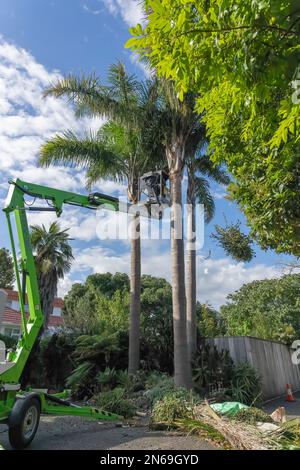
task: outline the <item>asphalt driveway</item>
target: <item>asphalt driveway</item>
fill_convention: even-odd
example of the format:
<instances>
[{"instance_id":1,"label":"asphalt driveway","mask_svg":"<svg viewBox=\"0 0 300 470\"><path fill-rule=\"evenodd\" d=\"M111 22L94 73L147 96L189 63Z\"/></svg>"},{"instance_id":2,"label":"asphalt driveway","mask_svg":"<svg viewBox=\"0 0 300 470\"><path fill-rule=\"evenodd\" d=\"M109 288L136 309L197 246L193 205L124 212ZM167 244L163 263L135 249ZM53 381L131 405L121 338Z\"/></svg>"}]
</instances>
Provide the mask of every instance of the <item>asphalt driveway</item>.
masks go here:
<instances>
[{"instance_id":1,"label":"asphalt driveway","mask_svg":"<svg viewBox=\"0 0 300 470\"><path fill-rule=\"evenodd\" d=\"M30 447L33 450L140 450L212 450L216 449L212 444L193 436L181 435L177 433L161 432L150 431L148 426L143 425L130 427L124 426L116 426L116 424L91 421L76 417L64 417L42 416L38 432ZM10 449L6 427L0 424L0 442L5 449Z\"/></svg>"},{"instance_id":2,"label":"asphalt driveway","mask_svg":"<svg viewBox=\"0 0 300 470\"><path fill-rule=\"evenodd\" d=\"M263 409L267 412L271 414L276 408L280 407L284 407L286 411L287 417L290 419L296 418L300 418L300 392L293 394L296 401L294 402L287 402L285 398L282 398L271 401L263 406Z\"/></svg>"}]
</instances>

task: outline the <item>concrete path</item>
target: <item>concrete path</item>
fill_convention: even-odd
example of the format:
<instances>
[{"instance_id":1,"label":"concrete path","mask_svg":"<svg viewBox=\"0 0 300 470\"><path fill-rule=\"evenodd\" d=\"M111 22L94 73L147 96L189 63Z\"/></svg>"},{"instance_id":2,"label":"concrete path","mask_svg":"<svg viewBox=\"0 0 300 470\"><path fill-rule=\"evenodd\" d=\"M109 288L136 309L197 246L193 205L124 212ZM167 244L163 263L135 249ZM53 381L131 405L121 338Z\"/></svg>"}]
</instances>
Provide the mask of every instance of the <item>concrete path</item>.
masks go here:
<instances>
[{"instance_id":1,"label":"concrete path","mask_svg":"<svg viewBox=\"0 0 300 470\"><path fill-rule=\"evenodd\" d=\"M186 436L175 433L149 431L148 427L144 426L126 427L118 427L114 424L104 424L99 422L89 421L75 417L57 417L43 416L41 420L38 432L30 447L33 450L125 450L217 450L212 444L193 436ZM7 433L4 426L0 426L0 442L6 450L10 448Z\"/></svg>"},{"instance_id":2,"label":"concrete path","mask_svg":"<svg viewBox=\"0 0 300 470\"><path fill-rule=\"evenodd\" d=\"M290 419L296 418L300 418L300 392L294 394L295 402L287 402L285 398L277 399L270 402L264 405L263 408L266 412L271 413L277 408L281 406L285 408L287 416Z\"/></svg>"}]
</instances>

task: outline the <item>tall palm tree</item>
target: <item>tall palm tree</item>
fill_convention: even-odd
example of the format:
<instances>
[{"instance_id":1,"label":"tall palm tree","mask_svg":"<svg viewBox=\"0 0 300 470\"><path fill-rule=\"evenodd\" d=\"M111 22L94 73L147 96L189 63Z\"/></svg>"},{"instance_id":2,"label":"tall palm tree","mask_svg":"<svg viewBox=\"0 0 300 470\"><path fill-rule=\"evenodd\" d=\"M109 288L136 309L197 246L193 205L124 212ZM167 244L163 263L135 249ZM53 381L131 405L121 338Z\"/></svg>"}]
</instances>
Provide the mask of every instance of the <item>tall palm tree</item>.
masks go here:
<instances>
[{"instance_id":1,"label":"tall palm tree","mask_svg":"<svg viewBox=\"0 0 300 470\"><path fill-rule=\"evenodd\" d=\"M133 204L137 204L138 200L138 178L140 174L144 173L148 165L152 163L152 159L148 160L140 148L140 143L135 132L129 132L118 124L109 123L101 128L98 136L109 150L115 155L114 161L118 163L118 175L122 175L127 182L128 201ZM130 239L131 247L130 282L130 314L129 337L129 346L128 369L129 374L135 374L139 368L140 348L140 305L141 283L141 251L140 228L140 217L138 212L132 214ZM87 185L90 187L103 177L103 172L97 161L91 161L87 174Z\"/></svg>"},{"instance_id":2,"label":"tall palm tree","mask_svg":"<svg viewBox=\"0 0 300 470\"><path fill-rule=\"evenodd\" d=\"M79 77L70 76L57 82L49 87L45 94L58 97L65 96L71 100L75 107L76 116L99 116L109 118L109 123L101 128L95 135L90 134L84 137L80 138L69 132L53 138L42 147L40 162L45 166L52 164L81 165L87 169L88 183L92 184L100 178L115 178L127 181L128 201L134 205L138 200L138 177L147 169L151 168L155 161L159 160L161 150L158 141L153 141L151 121L152 111L156 98L156 87L155 83L148 81L144 84L138 82L135 76L127 74L123 64L119 63L110 68L108 78L108 85L102 85L96 76ZM130 306L129 357L128 373L136 373L139 367L140 284L141 280L141 264L140 225L139 214L134 214L133 218L131 240Z\"/></svg>"},{"instance_id":3,"label":"tall palm tree","mask_svg":"<svg viewBox=\"0 0 300 470\"><path fill-rule=\"evenodd\" d=\"M56 221L50 225L48 231L44 225L41 226L37 225L31 226L31 242L34 253L37 271L42 310L45 318L44 329L48 326L50 316L52 313L54 300L57 295L58 279L63 279L66 273L70 272L73 257L68 230L61 230L60 226Z\"/></svg>"},{"instance_id":4,"label":"tall palm tree","mask_svg":"<svg viewBox=\"0 0 300 470\"><path fill-rule=\"evenodd\" d=\"M187 155L186 150L190 145L190 140L194 140L196 131L201 136L203 134L197 131L200 125L198 116L195 110L195 96L187 93L182 100L179 99L172 82L163 79L161 83L162 95L159 108L158 118L159 138L163 141L165 148L165 154L168 166L171 186L171 266L173 310L174 348L174 377L176 386L190 388L192 384L191 369L187 339L186 304L183 224L182 197L182 181Z\"/></svg>"},{"instance_id":5,"label":"tall palm tree","mask_svg":"<svg viewBox=\"0 0 300 470\"><path fill-rule=\"evenodd\" d=\"M194 166L195 155L198 148L203 146L205 139L205 129L196 110L196 95L192 93L187 94L180 100L172 82L167 80L162 80L157 124L159 129L158 135L165 147L166 159L168 164L171 187L171 255L173 311L174 345L174 368L175 384L180 387L191 388L191 367L189 341L190 333L187 329L187 301L185 285L185 273L183 227L182 194L182 181L185 165L192 170ZM192 171L189 171L189 184L190 190L188 200L193 200L193 192L205 199L207 217L211 217L213 208L213 201L208 192L208 187L204 179L199 176L191 178ZM188 262L188 267L191 267L191 279L195 280L195 259L193 254ZM189 232L191 237L191 232L195 225L194 209L191 217L188 217ZM198 163L200 172L203 168L204 173L203 159ZM189 290L191 285L188 282L188 299L192 298ZM191 290L195 292L193 285Z\"/></svg>"},{"instance_id":6,"label":"tall palm tree","mask_svg":"<svg viewBox=\"0 0 300 470\"><path fill-rule=\"evenodd\" d=\"M187 185L187 202L188 206L187 213L187 231L186 276L187 321L187 339L190 357L191 360L196 350L197 333L196 324L196 224L196 217L195 210L197 202L204 205L205 218L205 222L208 223L212 220L215 210L215 203L211 193L209 179L213 180L220 184L228 185L230 180L225 171L219 166L215 166L207 155L203 155L204 147L207 143L204 130L200 139L201 128L199 128L199 137L195 136L194 142L191 138L189 149L188 147L187 152L188 156L187 161L188 187Z\"/></svg>"}]
</instances>

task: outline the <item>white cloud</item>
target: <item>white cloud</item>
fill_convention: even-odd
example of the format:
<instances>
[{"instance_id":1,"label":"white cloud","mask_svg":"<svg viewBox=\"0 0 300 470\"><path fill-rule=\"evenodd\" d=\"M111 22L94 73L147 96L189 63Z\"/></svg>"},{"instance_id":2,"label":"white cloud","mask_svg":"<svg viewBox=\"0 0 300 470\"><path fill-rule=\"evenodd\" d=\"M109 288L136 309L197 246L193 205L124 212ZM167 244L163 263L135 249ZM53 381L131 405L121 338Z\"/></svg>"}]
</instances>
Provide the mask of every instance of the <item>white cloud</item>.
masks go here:
<instances>
[{"instance_id":1,"label":"white cloud","mask_svg":"<svg viewBox=\"0 0 300 470\"><path fill-rule=\"evenodd\" d=\"M280 276L280 271L273 266L267 266L263 264L259 264L248 266L244 263L234 263L228 258L216 259L210 259L204 260L198 257L197 264L197 295L200 301L210 303L218 309L221 305L225 303L225 299L228 294L238 290L244 284L256 280L272 278Z\"/></svg>"},{"instance_id":2,"label":"white cloud","mask_svg":"<svg viewBox=\"0 0 300 470\"><path fill-rule=\"evenodd\" d=\"M142 9L142 2L138 0L100 0L106 7L111 14L115 16L120 15L124 21L128 26L134 26L138 23L143 23L144 15Z\"/></svg>"},{"instance_id":3,"label":"white cloud","mask_svg":"<svg viewBox=\"0 0 300 470\"><path fill-rule=\"evenodd\" d=\"M229 258L224 258L216 260L212 259L208 259L204 260L199 254L197 257L197 298L202 302L208 302L216 308L218 308L225 303L227 295L237 290L244 284L257 280L278 277L281 275L280 270L272 266L267 266L263 264L248 266L244 263L234 263ZM76 278L83 271L98 272L102 273L109 272L113 273L118 272L124 272L129 274L130 264L130 257L129 246L127 245L128 249L119 253L110 248L104 248L99 240L99 246L94 244L93 246L76 252L76 258L72 270ZM170 281L171 277L170 251L165 242L159 241L148 241L142 240L142 273L162 277Z\"/></svg>"},{"instance_id":4,"label":"white cloud","mask_svg":"<svg viewBox=\"0 0 300 470\"><path fill-rule=\"evenodd\" d=\"M62 299L71 288L73 284L82 282L82 279L71 279L70 274L66 275L64 279L60 280L60 282L58 288L58 297L62 297Z\"/></svg>"},{"instance_id":5,"label":"white cloud","mask_svg":"<svg viewBox=\"0 0 300 470\"><path fill-rule=\"evenodd\" d=\"M1 98L0 107L0 168L7 171L9 176L13 175L17 169L24 169L28 165L36 164L36 159L41 144L55 133L70 128L76 130L80 129L79 123L75 121L72 109L63 102L52 98L44 100L42 94L45 87L59 76L56 72L50 73L25 50L7 42L0 38L0 94Z\"/></svg>"},{"instance_id":6,"label":"white cloud","mask_svg":"<svg viewBox=\"0 0 300 470\"><path fill-rule=\"evenodd\" d=\"M95 131L103 124L104 120L100 118L91 120L85 119L79 121L75 120L72 107L64 101L51 98L43 99L42 95L45 88L60 76L57 71L49 72L35 60L33 56L25 50L15 45L9 43L0 37L0 164L0 169L6 171L9 176L14 175L18 169L24 170L28 166L27 173L31 172L31 167L36 165L37 157L41 144L58 132L71 129L78 133L85 129L90 128ZM61 179L62 171L59 167L51 170L52 181ZM44 175L45 170L39 172L39 176ZM65 174L69 173L65 169Z\"/></svg>"}]
</instances>

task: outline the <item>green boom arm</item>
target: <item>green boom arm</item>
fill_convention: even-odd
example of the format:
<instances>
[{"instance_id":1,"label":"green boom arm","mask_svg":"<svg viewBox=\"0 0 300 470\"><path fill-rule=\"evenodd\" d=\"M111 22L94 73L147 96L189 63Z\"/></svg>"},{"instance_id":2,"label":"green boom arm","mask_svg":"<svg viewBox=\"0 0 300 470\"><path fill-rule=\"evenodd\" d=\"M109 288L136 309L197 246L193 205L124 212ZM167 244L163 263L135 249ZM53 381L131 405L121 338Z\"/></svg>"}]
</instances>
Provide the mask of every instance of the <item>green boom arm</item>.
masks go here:
<instances>
[{"instance_id":1,"label":"green boom arm","mask_svg":"<svg viewBox=\"0 0 300 470\"><path fill-rule=\"evenodd\" d=\"M119 199L99 193L84 195L64 191L29 183L17 179L10 182L11 186L4 211L6 213L16 274L16 279L19 295L20 307L22 319L22 336L15 351L9 353L5 364L0 371L0 388L5 386L8 390L10 386L18 385L30 353L37 339L44 320L40 299L36 269L30 239L30 234L27 220L26 211L54 211L60 217L64 203L95 210L100 207L115 211L120 211ZM10 216L14 212L21 253L20 267L23 274L23 280L20 276ZM46 201L49 205L41 207L26 206L25 195ZM25 313L25 290L27 292L29 311L28 319Z\"/></svg>"}]
</instances>

